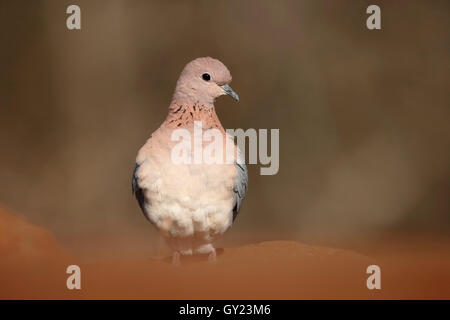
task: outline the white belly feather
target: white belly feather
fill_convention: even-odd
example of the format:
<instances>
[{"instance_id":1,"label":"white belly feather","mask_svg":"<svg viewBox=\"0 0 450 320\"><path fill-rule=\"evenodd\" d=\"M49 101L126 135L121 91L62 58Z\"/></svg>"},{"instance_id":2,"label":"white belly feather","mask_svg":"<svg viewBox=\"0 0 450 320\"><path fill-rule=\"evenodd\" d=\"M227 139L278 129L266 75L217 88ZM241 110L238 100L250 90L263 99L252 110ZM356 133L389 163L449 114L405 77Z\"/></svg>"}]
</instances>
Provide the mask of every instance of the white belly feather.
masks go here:
<instances>
[{"instance_id":1,"label":"white belly feather","mask_svg":"<svg viewBox=\"0 0 450 320\"><path fill-rule=\"evenodd\" d=\"M158 135L154 136L139 152L137 160L139 167L137 174L140 187L144 190L144 194L147 200L145 210L148 218L157 228L172 248L186 254L191 254L195 252L206 253L212 250L211 243L226 231L232 225L233 188L236 177L236 169L234 164L176 164L171 161L171 144L166 141L160 140ZM157 147L159 152L154 152Z\"/></svg>"}]
</instances>

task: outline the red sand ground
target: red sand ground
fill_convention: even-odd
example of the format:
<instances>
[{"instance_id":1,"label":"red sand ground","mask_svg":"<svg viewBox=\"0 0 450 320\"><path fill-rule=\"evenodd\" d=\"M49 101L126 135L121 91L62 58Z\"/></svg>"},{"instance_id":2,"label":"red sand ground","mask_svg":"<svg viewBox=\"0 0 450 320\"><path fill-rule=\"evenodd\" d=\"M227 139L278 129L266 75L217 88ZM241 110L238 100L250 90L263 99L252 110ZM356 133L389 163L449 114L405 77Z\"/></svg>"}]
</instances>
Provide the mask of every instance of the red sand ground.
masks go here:
<instances>
[{"instance_id":1,"label":"red sand ground","mask_svg":"<svg viewBox=\"0 0 450 320\"><path fill-rule=\"evenodd\" d=\"M17 216L0 209L0 299L7 299L110 299L322 299L345 299L349 298L368 299L392 298L396 299L437 298L450 298L450 265L449 242L436 245L427 245L422 241L397 244L389 249L371 250L376 253L369 257L350 251L305 245L291 241L271 241L220 250L218 258L219 263L212 265L207 263L205 257L184 259L180 267L171 266L170 259L146 257L144 252L141 258L95 261L81 265L82 289L69 291L66 287L66 267L80 260L73 258L63 250L49 232L33 225ZM366 286L366 267L371 264L378 264L382 270L381 290L368 290Z\"/></svg>"}]
</instances>

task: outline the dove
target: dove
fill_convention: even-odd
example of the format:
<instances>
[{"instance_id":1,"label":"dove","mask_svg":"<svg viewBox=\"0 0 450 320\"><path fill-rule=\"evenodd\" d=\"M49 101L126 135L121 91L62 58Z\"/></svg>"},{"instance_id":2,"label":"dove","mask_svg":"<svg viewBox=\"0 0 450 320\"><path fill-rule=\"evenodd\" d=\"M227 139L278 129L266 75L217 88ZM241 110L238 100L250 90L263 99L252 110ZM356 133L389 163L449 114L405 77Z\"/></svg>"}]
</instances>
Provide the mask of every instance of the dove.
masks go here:
<instances>
[{"instance_id":1,"label":"dove","mask_svg":"<svg viewBox=\"0 0 450 320\"><path fill-rule=\"evenodd\" d=\"M239 102L239 97L229 84L232 79L230 72L224 64L218 60L210 57L196 58L186 65L179 78L165 120L138 151L132 179L132 191L145 217L151 222L173 251L172 263L179 266L182 255L207 254L209 262L217 262L217 255L214 244L232 225L240 209L248 188L248 174L241 152L234 142L234 137L226 133L216 113L214 103L217 98L226 94ZM188 161L180 163L174 160L174 148L180 145L180 141L174 138L174 134L181 131L191 134L200 129L202 133L212 130L219 132L223 148L223 158L219 155L216 159L224 159L213 163ZM194 157L193 142L181 144L181 151L190 158ZM207 147L213 140L201 140L201 146Z\"/></svg>"}]
</instances>

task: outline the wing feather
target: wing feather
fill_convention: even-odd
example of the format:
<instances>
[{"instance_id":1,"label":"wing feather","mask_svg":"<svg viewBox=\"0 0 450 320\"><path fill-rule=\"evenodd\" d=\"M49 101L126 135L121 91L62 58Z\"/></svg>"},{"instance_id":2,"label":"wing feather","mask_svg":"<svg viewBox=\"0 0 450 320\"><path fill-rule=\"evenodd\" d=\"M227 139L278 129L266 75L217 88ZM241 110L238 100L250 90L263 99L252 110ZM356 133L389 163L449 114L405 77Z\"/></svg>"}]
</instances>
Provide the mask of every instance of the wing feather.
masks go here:
<instances>
[{"instance_id":1,"label":"wing feather","mask_svg":"<svg viewBox=\"0 0 450 320\"><path fill-rule=\"evenodd\" d=\"M135 167L133 172L132 181L132 191L135 196L144 215L148 220L148 216L145 207L146 202L147 202L144 194L144 190L139 186L139 181L138 176L137 174L140 166L136 162Z\"/></svg>"},{"instance_id":2,"label":"wing feather","mask_svg":"<svg viewBox=\"0 0 450 320\"><path fill-rule=\"evenodd\" d=\"M233 204L233 222L237 216L247 191L248 185L248 173L246 165L243 162L242 164L236 163L235 165L237 172L236 182L233 189L234 193Z\"/></svg>"}]
</instances>

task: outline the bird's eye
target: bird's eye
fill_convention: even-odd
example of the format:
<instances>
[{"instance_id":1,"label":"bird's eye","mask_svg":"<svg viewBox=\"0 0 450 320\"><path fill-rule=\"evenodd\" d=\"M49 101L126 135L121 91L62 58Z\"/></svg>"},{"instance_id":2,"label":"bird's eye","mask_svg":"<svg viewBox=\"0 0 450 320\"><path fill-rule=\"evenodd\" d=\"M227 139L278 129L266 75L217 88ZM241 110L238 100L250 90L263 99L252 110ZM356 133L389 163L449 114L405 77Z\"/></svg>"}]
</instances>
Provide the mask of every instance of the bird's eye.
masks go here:
<instances>
[{"instance_id":1,"label":"bird's eye","mask_svg":"<svg viewBox=\"0 0 450 320\"><path fill-rule=\"evenodd\" d=\"M203 80L208 81L211 79L210 75L208 73L204 73L202 76Z\"/></svg>"}]
</instances>

